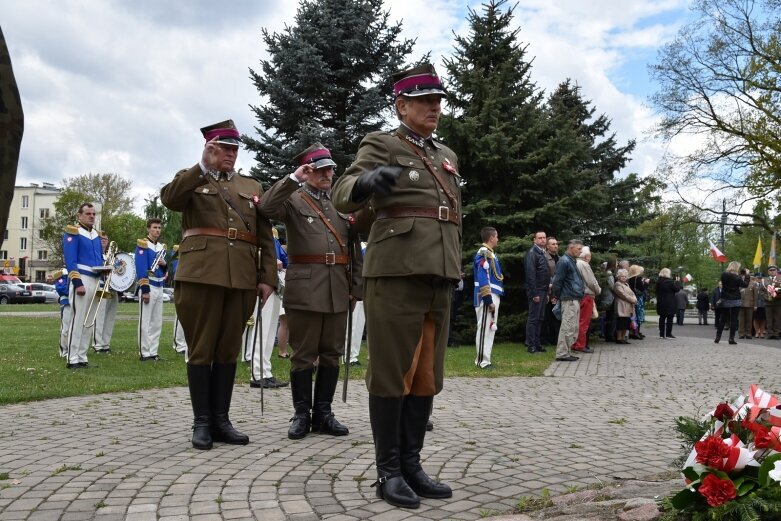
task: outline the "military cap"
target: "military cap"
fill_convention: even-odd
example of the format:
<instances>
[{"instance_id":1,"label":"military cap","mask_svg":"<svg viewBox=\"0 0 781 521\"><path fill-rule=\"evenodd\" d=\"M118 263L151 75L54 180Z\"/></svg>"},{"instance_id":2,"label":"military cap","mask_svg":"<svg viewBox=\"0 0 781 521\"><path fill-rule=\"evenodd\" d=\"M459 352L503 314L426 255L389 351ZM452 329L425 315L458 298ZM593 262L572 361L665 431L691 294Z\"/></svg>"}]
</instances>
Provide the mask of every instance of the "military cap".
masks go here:
<instances>
[{"instance_id":1,"label":"military cap","mask_svg":"<svg viewBox=\"0 0 781 521\"><path fill-rule=\"evenodd\" d=\"M433 65L427 63L422 65L392 74L394 97L402 96L413 97L435 94L445 97L447 94L438 75L437 74Z\"/></svg>"},{"instance_id":2,"label":"military cap","mask_svg":"<svg viewBox=\"0 0 781 521\"><path fill-rule=\"evenodd\" d=\"M233 121L229 119L215 124L204 127L200 129L207 142L211 141L222 144L237 146L240 144L240 135Z\"/></svg>"},{"instance_id":3,"label":"military cap","mask_svg":"<svg viewBox=\"0 0 781 521\"><path fill-rule=\"evenodd\" d=\"M777 267L774 265L769 265L768 268L768 270L777 270Z\"/></svg>"},{"instance_id":4,"label":"military cap","mask_svg":"<svg viewBox=\"0 0 781 521\"><path fill-rule=\"evenodd\" d=\"M336 164L332 158L330 151L320 143L315 143L297 155L294 159L298 165L310 164L313 168L317 169L331 166L335 168Z\"/></svg>"}]
</instances>

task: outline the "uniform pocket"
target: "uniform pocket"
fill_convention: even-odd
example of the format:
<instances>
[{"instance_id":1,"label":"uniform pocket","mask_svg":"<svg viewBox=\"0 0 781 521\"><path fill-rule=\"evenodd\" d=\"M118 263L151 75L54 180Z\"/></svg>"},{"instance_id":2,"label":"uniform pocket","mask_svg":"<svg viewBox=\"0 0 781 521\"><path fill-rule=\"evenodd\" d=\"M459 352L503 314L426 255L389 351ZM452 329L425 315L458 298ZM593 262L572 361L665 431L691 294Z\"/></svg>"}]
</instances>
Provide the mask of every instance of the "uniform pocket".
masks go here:
<instances>
[{"instance_id":1,"label":"uniform pocket","mask_svg":"<svg viewBox=\"0 0 781 521\"><path fill-rule=\"evenodd\" d=\"M184 239L179 249L180 255L185 254L192 251L200 251L206 249L207 245L207 237L203 236L192 236Z\"/></svg>"},{"instance_id":2,"label":"uniform pocket","mask_svg":"<svg viewBox=\"0 0 781 521\"><path fill-rule=\"evenodd\" d=\"M412 229L414 224L415 218L400 218L396 219L381 219L374 222L370 232L369 243L377 243L392 237L397 237L409 233Z\"/></svg>"}]
</instances>

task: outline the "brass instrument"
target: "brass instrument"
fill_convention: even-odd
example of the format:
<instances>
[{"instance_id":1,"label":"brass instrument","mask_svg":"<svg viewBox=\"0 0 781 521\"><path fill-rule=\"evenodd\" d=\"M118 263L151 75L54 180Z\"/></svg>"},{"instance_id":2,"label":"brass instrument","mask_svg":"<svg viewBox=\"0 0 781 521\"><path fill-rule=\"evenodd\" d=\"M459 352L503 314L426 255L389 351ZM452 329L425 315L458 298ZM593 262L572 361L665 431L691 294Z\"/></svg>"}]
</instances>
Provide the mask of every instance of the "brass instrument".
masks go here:
<instances>
[{"instance_id":1,"label":"brass instrument","mask_svg":"<svg viewBox=\"0 0 781 521\"><path fill-rule=\"evenodd\" d=\"M159 265L159 264L165 255L166 251L166 245L161 242L161 250L157 254L149 271L151 273L155 272Z\"/></svg>"},{"instance_id":2,"label":"brass instrument","mask_svg":"<svg viewBox=\"0 0 781 521\"><path fill-rule=\"evenodd\" d=\"M108 273L103 281L99 280L94 291L84 319L83 326L88 328L94 326L96 321L97 315L102 301L110 291L110 283L114 268L115 259L117 252L117 242L111 241L108 246L106 253L106 257L103 266L99 267L94 267L95 271Z\"/></svg>"}]
</instances>

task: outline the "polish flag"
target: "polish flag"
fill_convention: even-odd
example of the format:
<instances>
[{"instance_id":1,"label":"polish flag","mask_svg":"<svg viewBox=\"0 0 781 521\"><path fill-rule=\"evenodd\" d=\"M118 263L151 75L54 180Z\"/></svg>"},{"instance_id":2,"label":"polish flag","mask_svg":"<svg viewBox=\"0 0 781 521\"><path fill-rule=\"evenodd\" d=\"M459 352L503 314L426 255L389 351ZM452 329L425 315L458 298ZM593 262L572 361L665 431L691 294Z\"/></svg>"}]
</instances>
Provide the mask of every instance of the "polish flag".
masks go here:
<instances>
[{"instance_id":1,"label":"polish flag","mask_svg":"<svg viewBox=\"0 0 781 521\"><path fill-rule=\"evenodd\" d=\"M709 239L710 250L711 254L716 261L723 263L727 261L727 257L719 250L713 242Z\"/></svg>"}]
</instances>

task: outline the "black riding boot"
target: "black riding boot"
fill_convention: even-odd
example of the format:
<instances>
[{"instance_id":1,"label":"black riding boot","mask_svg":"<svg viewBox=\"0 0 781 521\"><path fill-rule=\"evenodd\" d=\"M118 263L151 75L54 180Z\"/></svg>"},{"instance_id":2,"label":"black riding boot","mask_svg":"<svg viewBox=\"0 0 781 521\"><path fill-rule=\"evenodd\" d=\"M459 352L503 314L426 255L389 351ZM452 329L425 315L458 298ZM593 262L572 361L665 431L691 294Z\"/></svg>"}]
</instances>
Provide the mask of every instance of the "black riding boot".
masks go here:
<instances>
[{"instance_id":1,"label":"black riding boot","mask_svg":"<svg viewBox=\"0 0 781 521\"><path fill-rule=\"evenodd\" d=\"M295 413L291 421L288 433L289 439L300 439L305 437L310 430L311 422L310 411L312 407L312 369L308 369L301 371L290 371L290 380L293 402Z\"/></svg>"},{"instance_id":2,"label":"black riding boot","mask_svg":"<svg viewBox=\"0 0 781 521\"><path fill-rule=\"evenodd\" d=\"M213 363L211 370L212 402L212 418L211 433L213 440L229 444L244 445L249 443L248 436L235 430L229 419L229 412L235 379L236 364L223 364Z\"/></svg>"},{"instance_id":3,"label":"black riding boot","mask_svg":"<svg viewBox=\"0 0 781 521\"><path fill-rule=\"evenodd\" d=\"M377 487L377 496L392 505L405 508L419 508L420 500L418 496L409 486L402 475L400 457L400 435L402 407L404 398L400 397L385 398L369 394L369 409L371 426L374 439L378 480L372 485Z\"/></svg>"},{"instance_id":4,"label":"black riding boot","mask_svg":"<svg viewBox=\"0 0 781 521\"><path fill-rule=\"evenodd\" d=\"M194 448L202 450L207 450L211 449L213 445L209 427L210 417L210 384L211 370L210 366L202 365L193 365L187 364L188 383L193 411L194 416L192 442Z\"/></svg>"},{"instance_id":5,"label":"black riding boot","mask_svg":"<svg viewBox=\"0 0 781 521\"><path fill-rule=\"evenodd\" d=\"M339 436L347 435L350 431L347 427L338 422L332 412L331 407L332 402L338 380L339 371L339 367L327 367L321 366L317 372L314 389L314 399L312 415L312 432L319 432Z\"/></svg>"},{"instance_id":6,"label":"black riding boot","mask_svg":"<svg viewBox=\"0 0 781 521\"><path fill-rule=\"evenodd\" d=\"M427 423L433 402L433 396L420 396L408 395L404 399L401 422L401 454L400 458L402 473L409 486L421 497L439 499L452 497L452 490L448 485L434 481L427 475L420 464L420 453L423 447Z\"/></svg>"}]
</instances>

